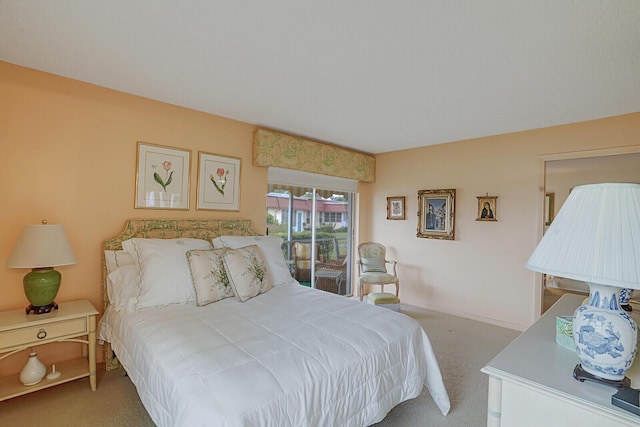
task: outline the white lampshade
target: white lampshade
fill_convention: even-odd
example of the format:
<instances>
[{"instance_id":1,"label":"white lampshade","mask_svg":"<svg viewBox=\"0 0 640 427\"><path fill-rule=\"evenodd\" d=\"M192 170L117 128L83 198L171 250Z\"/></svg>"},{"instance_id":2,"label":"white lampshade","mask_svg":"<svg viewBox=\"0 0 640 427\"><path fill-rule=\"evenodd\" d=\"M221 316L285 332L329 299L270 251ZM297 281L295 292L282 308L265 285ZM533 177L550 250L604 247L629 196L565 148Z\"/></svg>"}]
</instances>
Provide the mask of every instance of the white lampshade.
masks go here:
<instances>
[{"instance_id":1,"label":"white lampshade","mask_svg":"<svg viewBox=\"0 0 640 427\"><path fill-rule=\"evenodd\" d=\"M555 276L621 288L640 289L640 184L609 183L578 186L574 188L528 261L526 267L531 270Z\"/></svg>"},{"instance_id":2,"label":"white lampshade","mask_svg":"<svg viewBox=\"0 0 640 427\"><path fill-rule=\"evenodd\" d=\"M7 267L12 268L40 268L60 266L75 264L77 262L70 244L67 238L62 225L56 224L30 224L25 227L16 244L7 262Z\"/></svg>"}]
</instances>

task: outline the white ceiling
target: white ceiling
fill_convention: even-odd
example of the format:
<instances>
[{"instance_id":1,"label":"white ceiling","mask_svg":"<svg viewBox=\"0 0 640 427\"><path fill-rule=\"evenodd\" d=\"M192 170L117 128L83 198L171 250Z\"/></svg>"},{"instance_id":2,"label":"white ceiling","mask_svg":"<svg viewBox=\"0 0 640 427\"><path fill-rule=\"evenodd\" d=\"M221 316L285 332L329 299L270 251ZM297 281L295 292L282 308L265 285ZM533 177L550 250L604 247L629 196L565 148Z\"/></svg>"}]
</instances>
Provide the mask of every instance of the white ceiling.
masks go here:
<instances>
[{"instance_id":1,"label":"white ceiling","mask_svg":"<svg viewBox=\"0 0 640 427\"><path fill-rule=\"evenodd\" d=\"M321 0L180 0L0 0L0 60L122 91L372 153L376 153L594 119L640 111L640 0Z\"/></svg>"}]
</instances>

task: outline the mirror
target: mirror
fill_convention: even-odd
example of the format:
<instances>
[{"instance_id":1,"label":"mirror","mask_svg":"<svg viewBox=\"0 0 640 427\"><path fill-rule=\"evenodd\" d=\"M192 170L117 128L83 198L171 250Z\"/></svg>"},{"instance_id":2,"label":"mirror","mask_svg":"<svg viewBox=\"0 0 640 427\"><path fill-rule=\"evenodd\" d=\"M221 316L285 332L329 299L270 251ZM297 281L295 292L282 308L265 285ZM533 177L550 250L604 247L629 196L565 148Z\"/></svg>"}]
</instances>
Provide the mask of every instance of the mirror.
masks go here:
<instances>
[{"instance_id":1,"label":"mirror","mask_svg":"<svg viewBox=\"0 0 640 427\"><path fill-rule=\"evenodd\" d=\"M605 182L629 182L640 183L640 146L638 152L634 153L604 155L578 158L569 158L545 161L545 209L544 218L546 230L574 187L578 185ZM565 293L578 293L587 296L589 291L587 285L581 282L559 277L553 277L544 275L543 312L547 310L553 303Z\"/></svg>"}]
</instances>

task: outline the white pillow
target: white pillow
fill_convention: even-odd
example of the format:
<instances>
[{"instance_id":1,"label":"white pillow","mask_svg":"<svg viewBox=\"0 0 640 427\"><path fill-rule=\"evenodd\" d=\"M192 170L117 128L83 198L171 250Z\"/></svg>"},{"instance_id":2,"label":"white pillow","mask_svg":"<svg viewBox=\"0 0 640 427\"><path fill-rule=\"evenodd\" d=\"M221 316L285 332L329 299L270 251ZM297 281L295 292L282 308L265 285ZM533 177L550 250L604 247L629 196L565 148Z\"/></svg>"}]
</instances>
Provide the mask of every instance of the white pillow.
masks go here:
<instances>
[{"instance_id":1,"label":"white pillow","mask_svg":"<svg viewBox=\"0 0 640 427\"><path fill-rule=\"evenodd\" d=\"M135 303L138 292L138 287L139 271L136 265L135 264L125 265L112 271L107 277L107 292L110 303L113 305L115 310L118 311L125 309L132 309Z\"/></svg>"},{"instance_id":2,"label":"white pillow","mask_svg":"<svg viewBox=\"0 0 640 427\"><path fill-rule=\"evenodd\" d=\"M122 242L123 249L133 255L134 260L140 271L139 278L137 299L135 305L135 310L143 308L185 303L195 300L195 293L186 256L186 251L198 249L211 249L211 244L205 240L189 238L167 239L154 239L135 238Z\"/></svg>"},{"instance_id":3,"label":"white pillow","mask_svg":"<svg viewBox=\"0 0 640 427\"><path fill-rule=\"evenodd\" d=\"M105 257L105 261L107 273L110 273L118 268L122 267L126 265L134 265L134 259L127 251L123 250L104 250Z\"/></svg>"},{"instance_id":4,"label":"white pillow","mask_svg":"<svg viewBox=\"0 0 640 427\"><path fill-rule=\"evenodd\" d=\"M274 286L289 283L293 280L289 269L283 255L281 246L283 241L281 237L277 236L220 236L212 240L215 249L225 247L232 249L236 249L250 245L254 245L258 246L266 263Z\"/></svg>"},{"instance_id":5,"label":"white pillow","mask_svg":"<svg viewBox=\"0 0 640 427\"><path fill-rule=\"evenodd\" d=\"M207 250L190 250L186 254L190 269L193 283L196 295L196 301L198 306L204 306L222 299L234 296L234 291L229 281L223 258L227 248Z\"/></svg>"},{"instance_id":6,"label":"white pillow","mask_svg":"<svg viewBox=\"0 0 640 427\"><path fill-rule=\"evenodd\" d=\"M251 245L237 249L230 249L226 250L223 256L225 266L230 283L234 290L235 294L239 301L243 302L273 288L273 284L267 271L266 261L261 257L261 252L257 245Z\"/></svg>"}]
</instances>

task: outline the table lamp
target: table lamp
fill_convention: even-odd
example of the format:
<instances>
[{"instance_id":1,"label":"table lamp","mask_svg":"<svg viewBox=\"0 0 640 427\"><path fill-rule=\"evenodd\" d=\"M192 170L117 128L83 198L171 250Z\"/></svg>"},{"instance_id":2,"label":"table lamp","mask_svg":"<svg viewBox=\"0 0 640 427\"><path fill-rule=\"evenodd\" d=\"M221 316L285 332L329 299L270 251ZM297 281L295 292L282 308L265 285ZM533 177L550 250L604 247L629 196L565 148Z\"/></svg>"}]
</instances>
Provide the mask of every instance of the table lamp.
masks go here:
<instances>
[{"instance_id":1,"label":"table lamp","mask_svg":"<svg viewBox=\"0 0 640 427\"><path fill-rule=\"evenodd\" d=\"M28 224L23 230L7 262L7 268L29 268L33 270L25 275L23 280L24 290L30 304L25 310L28 315L32 311L36 314L48 313L59 306L54 301L61 282L61 274L52 267L75 264L77 262L69 242L62 226L57 224L49 225L44 220L41 224Z\"/></svg>"},{"instance_id":2,"label":"table lamp","mask_svg":"<svg viewBox=\"0 0 640 427\"><path fill-rule=\"evenodd\" d=\"M637 324L620 306L620 293L622 288L640 289L640 184L602 183L578 186L573 189L526 264L527 269L555 276L584 281L589 287L590 292L588 302L577 308L574 314L573 333L580 364L574 369L573 377L581 381L589 380L607 384L618 388L629 387L630 381L625 375L632 364L636 354L637 334Z\"/></svg>"}]
</instances>

